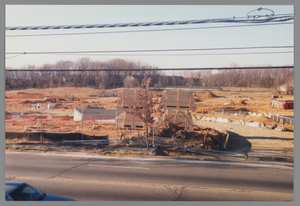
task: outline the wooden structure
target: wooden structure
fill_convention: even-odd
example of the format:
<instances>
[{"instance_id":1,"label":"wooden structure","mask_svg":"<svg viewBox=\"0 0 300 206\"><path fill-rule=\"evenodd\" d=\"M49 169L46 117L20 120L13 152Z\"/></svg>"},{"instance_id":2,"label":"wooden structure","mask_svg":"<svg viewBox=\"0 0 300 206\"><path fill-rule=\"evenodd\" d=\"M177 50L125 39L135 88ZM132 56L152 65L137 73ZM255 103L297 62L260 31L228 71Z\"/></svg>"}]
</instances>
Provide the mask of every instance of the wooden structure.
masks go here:
<instances>
[{"instance_id":1,"label":"wooden structure","mask_svg":"<svg viewBox=\"0 0 300 206\"><path fill-rule=\"evenodd\" d=\"M146 127L145 123L139 118L131 114L129 114L125 111L120 115L118 117L118 127L123 128L141 129L145 129Z\"/></svg>"},{"instance_id":2,"label":"wooden structure","mask_svg":"<svg viewBox=\"0 0 300 206\"><path fill-rule=\"evenodd\" d=\"M189 90L172 89L168 89L163 92L160 105L163 107L164 111L161 116L159 120L158 127L164 127L166 122L171 122L177 125L182 129L186 129L188 131L193 131L193 122L192 117L189 111L195 111L196 109L196 105L191 91Z\"/></svg>"},{"instance_id":3,"label":"wooden structure","mask_svg":"<svg viewBox=\"0 0 300 206\"><path fill-rule=\"evenodd\" d=\"M168 109L187 110L195 111L196 109L196 105L191 91L190 90L170 89L166 89L162 94L161 101L160 105L164 107L162 108Z\"/></svg>"},{"instance_id":4,"label":"wooden structure","mask_svg":"<svg viewBox=\"0 0 300 206\"><path fill-rule=\"evenodd\" d=\"M123 128L129 128L131 127L133 129L145 129L145 123L139 118L125 111L130 111L130 106L133 106L134 102L137 100L138 88L131 88L129 89L123 89L123 91L118 94L119 100L118 98L117 104L118 110L123 110L123 112L122 114L118 116L118 127ZM140 105L135 105L138 107L140 107Z\"/></svg>"},{"instance_id":5,"label":"wooden structure","mask_svg":"<svg viewBox=\"0 0 300 206\"><path fill-rule=\"evenodd\" d=\"M135 104L134 103L137 99L138 88L132 88L130 89L123 89L123 91L118 94L119 99L118 99L117 103L119 111L120 110L129 109L131 105ZM138 104L137 106L139 106Z\"/></svg>"},{"instance_id":6,"label":"wooden structure","mask_svg":"<svg viewBox=\"0 0 300 206\"><path fill-rule=\"evenodd\" d=\"M162 94L160 104L163 108L163 112L157 124L157 126L161 128L165 127L165 122L171 122L177 125L183 129L187 128L187 131L193 131L193 122L192 117L189 111L196 111L196 106L191 90L170 89L166 89ZM135 116L131 114L129 114L130 108L136 101L138 92L137 88L133 89L123 89L123 91L119 93L119 98L117 102L118 110L123 110L122 114L118 116L118 127L123 128L141 129L145 129L145 124L142 120ZM136 105L137 107L141 107L140 105Z\"/></svg>"}]
</instances>

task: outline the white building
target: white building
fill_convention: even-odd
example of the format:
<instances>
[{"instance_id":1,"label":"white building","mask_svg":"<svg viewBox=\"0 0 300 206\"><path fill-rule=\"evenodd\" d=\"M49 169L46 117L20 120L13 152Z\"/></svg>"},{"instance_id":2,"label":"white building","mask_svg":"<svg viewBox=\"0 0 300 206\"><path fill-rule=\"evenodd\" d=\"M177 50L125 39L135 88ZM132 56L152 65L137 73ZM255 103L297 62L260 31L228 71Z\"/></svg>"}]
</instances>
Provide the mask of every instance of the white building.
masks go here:
<instances>
[{"instance_id":1,"label":"white building","mask_svg":"<svg viewBox=\"0 0 300 206\"><path fill-rule=\"evenodd\" d=\"M124 112L122 110L118 110L118 113L116 114L116 110L112 109L83 109L83 112L82 109L74 109L74 121L82 121L82 119L85 120L104 121L110 121L115 122L115 120L116 116L120 116L119 115Z\"/></svg>"}]
</instances>

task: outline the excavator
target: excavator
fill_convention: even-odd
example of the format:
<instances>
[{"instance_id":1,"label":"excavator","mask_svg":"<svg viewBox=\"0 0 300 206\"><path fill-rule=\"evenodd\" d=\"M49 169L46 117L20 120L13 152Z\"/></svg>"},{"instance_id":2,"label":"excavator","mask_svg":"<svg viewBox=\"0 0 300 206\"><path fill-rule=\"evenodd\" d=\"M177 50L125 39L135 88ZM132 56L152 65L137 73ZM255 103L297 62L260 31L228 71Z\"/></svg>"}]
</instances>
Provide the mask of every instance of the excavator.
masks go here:
<instances>
[{"instance_id":1,"label":"excavator","mask_svg":"<svg viewBox=\"0 0 300 206\"><path fill-rule=\"evenodd\" d=\"M53 92L54 91L50 91L46 96L44 99L45 100L50 100L51 99L51 95Z\"/></svg>"}]
</instances>

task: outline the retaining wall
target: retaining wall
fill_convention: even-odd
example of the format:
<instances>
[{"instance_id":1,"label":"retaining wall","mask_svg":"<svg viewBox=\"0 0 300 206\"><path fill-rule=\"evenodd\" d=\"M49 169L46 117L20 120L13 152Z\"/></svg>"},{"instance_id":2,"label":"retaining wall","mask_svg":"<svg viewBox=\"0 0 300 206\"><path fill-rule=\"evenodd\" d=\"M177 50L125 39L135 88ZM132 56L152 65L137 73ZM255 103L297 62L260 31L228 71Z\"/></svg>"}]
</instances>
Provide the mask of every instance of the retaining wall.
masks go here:
<instances>
[{"instance_id":1,"label":"retaining wall","mask_svg":"<svg viewBox=\"0 0 300 206\"><path fill-rule=\"evenodd\" d=\"M287 117L283 116L275 115L271 115L270 117L271 119L277 121L275 122L283 123L283 122L294 125L294 118Z\"/></svg>"}]
</instances>

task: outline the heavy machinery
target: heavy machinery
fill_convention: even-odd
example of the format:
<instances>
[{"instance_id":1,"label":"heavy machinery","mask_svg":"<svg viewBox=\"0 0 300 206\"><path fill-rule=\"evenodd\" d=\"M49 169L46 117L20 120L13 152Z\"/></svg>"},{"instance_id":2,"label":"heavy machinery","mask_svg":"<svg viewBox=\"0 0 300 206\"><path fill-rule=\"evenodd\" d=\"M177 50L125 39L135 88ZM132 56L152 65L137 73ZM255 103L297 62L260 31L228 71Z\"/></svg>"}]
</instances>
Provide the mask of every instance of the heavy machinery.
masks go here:
<instances>
[{"instance_id":1,"label":"heavy machinery","mask_svg":"<svg viewBox=\"0 0 300 206\"><path fill-rule=\"evenodd\" d=\"M80 98L79 100L76 96L75 98L72 94L69 98L66 94L65 96L65 100L78 101L80 101Z\"/></svg>"},{"instance_id":2,"label":"heavy machinery","mask_svg":"<svg viewBox=\"0 0 300 206\"><path fill-rule=\"evenodd\" d=\"M51 99L51 95L53 92L54 91L50 91L46 96L44 99L45 100L50 100Z\"/></svg>"}]
</instances>

